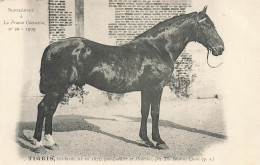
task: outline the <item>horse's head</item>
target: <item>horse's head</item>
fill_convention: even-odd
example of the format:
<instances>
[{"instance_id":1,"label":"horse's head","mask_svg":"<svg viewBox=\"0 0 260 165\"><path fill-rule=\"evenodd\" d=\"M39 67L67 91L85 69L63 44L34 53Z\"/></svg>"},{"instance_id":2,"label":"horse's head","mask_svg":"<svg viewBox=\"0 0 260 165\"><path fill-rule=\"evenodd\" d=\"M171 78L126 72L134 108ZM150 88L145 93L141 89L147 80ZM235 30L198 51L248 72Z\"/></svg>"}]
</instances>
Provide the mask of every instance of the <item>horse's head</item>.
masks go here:
<instances>
[{"instance_id":1,"label":"horse's head","mask_svg":"<svg viewBox=\"0 0 260 165\"><path fill-rule=\"evenodd\" d=\"M196 14L196 21L195 26L196 32L195 41L199 42L200 43L210 51L212 52L212 54L216 56L221 55L224 50L224 45L223 41L220 36L219 36L213 23L206 13L207 7L206 5L203 10L200 12Z\"/></svg>"}]
</instances>

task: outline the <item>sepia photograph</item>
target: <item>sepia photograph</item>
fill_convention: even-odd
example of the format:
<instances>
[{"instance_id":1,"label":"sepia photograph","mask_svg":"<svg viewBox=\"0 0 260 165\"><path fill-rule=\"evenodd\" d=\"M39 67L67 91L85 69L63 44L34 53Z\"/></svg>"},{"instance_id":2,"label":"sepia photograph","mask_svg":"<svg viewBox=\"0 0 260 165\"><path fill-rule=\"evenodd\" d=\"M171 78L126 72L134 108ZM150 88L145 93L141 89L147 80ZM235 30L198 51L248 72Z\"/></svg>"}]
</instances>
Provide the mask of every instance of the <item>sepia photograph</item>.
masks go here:
<instances>
[{"instance_id":1,"label":"sepia photograph","mask_svg":"<svg viewBox=\"0 0 260 165\"><path fill-rule=\"evenodd\" d=\"M258 65L260 61L259 52L259 43L258 21L260 5L258 1L210 0L0 0L1 56L1 107L0 130L1 151L0 164L10 164L73 163L77 164L94 163L106 164L127 163L140 164L147 163L174 164L217 164L256 165L260 163L258 150L260 146L259 97L259 77Z\"/></svg>"}]
</instances>

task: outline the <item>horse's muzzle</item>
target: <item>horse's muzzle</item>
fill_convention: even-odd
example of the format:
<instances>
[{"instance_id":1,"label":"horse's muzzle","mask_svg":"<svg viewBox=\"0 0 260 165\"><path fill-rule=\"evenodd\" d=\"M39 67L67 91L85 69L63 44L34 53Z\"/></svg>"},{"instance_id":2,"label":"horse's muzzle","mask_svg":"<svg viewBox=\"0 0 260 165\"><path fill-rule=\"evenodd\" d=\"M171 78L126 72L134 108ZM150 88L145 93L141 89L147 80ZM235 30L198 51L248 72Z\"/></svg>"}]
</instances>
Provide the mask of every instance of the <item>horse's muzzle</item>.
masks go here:
<instances>
[{"instance_id":1,"label":"horse's muzzle","mask_svg":"<svg viewBox=\"0 0 260 165\"><path fill-rule=\"evenodd\" d=\"M224 50L224 46L222 45L218 45L214 47L211 47L210 50L211 50L213 55L216 56L222 55L222 54Z\"/></svg>"}]
</instances>

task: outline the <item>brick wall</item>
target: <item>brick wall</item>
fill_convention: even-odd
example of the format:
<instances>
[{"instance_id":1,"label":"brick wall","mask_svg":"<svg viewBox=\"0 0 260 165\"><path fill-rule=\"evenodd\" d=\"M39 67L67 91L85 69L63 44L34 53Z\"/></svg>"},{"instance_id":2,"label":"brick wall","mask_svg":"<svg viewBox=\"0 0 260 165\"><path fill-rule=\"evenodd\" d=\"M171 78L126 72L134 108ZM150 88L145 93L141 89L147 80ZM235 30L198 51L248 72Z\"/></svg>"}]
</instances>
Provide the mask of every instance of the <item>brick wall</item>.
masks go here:
<instances>
[{"instance_id":1,"label":"brick wall","mask_svg":"<svg viewBox=\"0 0 260 165\"><path fill-rule=\"evenodd\" d=\"M49 0L49 35L50 43L66 38L66 34L65 29L67 26L72 26L72 12L66 10L66 1L64 0Z\"/></svg>"},{"instance_id":2,"label":"brick wall","mask_svg":"<svg viewBox=\"0 0 260 165\"><path fill-rule=\"evenodd\" d=\"M115 22L108 25L108 33L110 38L114 38L116 40L116 44L120 45L130 41L140 34L149 29L160 22L177 15L184 14L186 13L186 9L191 6L191 0L109 0L109 7L115 8ZM174 71L171 83L169 85L171 89L175 92L177 96L182 96L189 97L189 88L194 77L191 73L191 69L193 63L191 54L185 52L185 49L181 56L177 60L175 64L175 71Z\"/></svg>"}]
</instances>

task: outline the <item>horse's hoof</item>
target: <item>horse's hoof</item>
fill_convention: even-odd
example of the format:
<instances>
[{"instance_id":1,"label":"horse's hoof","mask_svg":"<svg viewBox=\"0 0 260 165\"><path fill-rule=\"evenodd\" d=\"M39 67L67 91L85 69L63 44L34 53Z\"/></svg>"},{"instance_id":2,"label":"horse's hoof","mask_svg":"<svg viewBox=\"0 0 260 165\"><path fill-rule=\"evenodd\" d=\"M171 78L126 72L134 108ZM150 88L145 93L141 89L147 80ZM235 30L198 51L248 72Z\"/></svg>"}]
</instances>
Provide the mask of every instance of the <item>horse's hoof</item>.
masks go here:
<instances>
[{"instance_id":1,"label":"horse's hoof","mask_svg":"<svg viewBox=\"0 0 260 165\"><path fill-rule=\"evenodd\" d=\"M142 144L146 147L150 148L154 148L155 147L153 143L149 140L147 141L143 141L144 143Z\"/></svg>"},{"instance_id":2,"label":"horse's hoof","mask_svg":"<svg viewBox=\"0 0 260 165\"><path fill-rule=\"evenodd\" d=\"M165 150L170 148L164 143L160 143L162 144L157 143L156 146L156 148L160 150Z\"/></svg>"},{"instance_id":3,"label":"horse's hoof","mask_svg":"<svg viewBox=\"0 0 260 165\"><path fill-rule=\"evenodd\" d=\"M38 146L40 147L36 147L32 149L33 152L38 153L45 154L46 152L45 148L42 146Z\"/></svg>"},{"instance_id":4,"label":"horse's hoof","mask_svg":"<svg viewBox=\"0 0 260 165\"><path fill-rule=\"evenodd\" d=\"M58 150L59 148L59 147L55 142L53 145L50 146L46 146L44 147L50 150Z\"/></svg>"}]
</instances>

